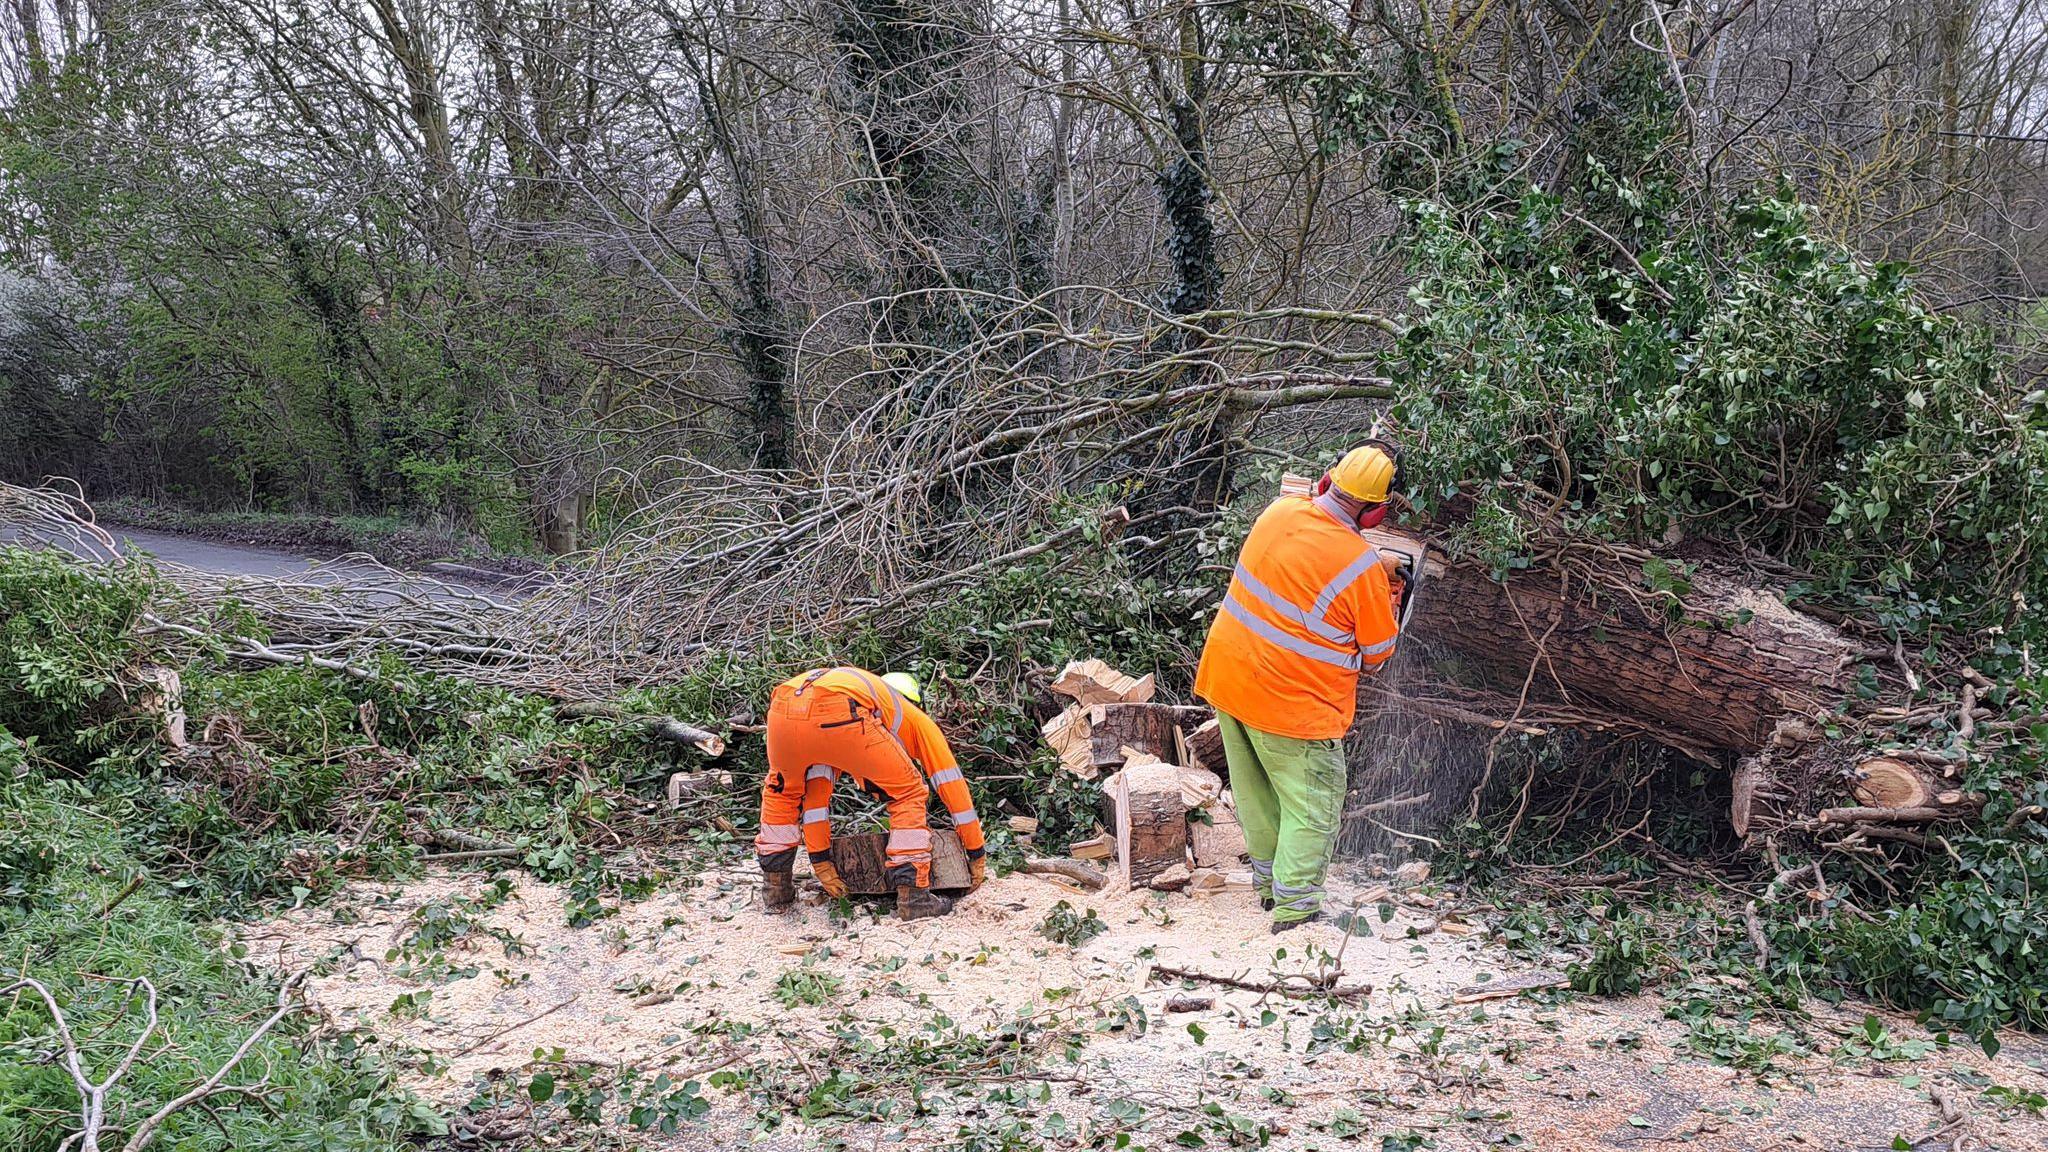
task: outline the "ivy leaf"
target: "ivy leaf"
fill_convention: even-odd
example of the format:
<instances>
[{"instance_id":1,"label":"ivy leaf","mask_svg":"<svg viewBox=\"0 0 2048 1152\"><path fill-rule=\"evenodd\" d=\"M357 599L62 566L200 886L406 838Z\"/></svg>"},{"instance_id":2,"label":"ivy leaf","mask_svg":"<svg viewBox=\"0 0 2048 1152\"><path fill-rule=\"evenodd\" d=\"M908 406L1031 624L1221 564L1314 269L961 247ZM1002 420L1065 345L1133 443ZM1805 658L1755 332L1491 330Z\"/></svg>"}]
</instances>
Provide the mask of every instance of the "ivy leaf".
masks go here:
<instances>
[{"instance_id":1,"label":"ivy leaf","mask_svg":"<svg viewBox=\"0 0 2048 1152\"><path fill-rule=\"evenodd\" d=\"M555 1079L551 1073L543 1071L536 1074L532 1079L528 1087L528 1094L531 1100L537 1103L547 1101L553 1096L555 1088Z\"/></svg>"},{"instance_id":2,"label":"ivy leaf","mask_svg":"<svg viewBox=\"0 0 2048 1152\"><path fill-rule=\"evenodd\" d=\"M1201 1028L1198 1023L1190 1022L1187 1026L1187 1031L1198 1046L1204 1044L1207 1036L1206 1031Z\"/></svg>"}]
</instances>

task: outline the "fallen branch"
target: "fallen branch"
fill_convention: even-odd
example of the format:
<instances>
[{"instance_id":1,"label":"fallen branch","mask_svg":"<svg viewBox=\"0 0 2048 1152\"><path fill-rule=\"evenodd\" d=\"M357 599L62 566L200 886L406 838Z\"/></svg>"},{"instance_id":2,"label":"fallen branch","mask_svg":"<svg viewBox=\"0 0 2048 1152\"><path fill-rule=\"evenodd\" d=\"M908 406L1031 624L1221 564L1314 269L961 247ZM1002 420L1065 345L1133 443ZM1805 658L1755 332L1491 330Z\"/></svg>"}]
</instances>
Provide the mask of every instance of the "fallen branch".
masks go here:
<instances>
[{"instance_id":1,"label":"fallen branch","mask_svg":"<svg viewBox=\"0 0 2048 1152\"><path fill-rule=\"evenodd\" d=\"M1238 978L1163 965L1153 965L1149 976L1192 981L1265 994L1280 994L1291 998L1310 999L1322 998L1341 999L1363 998L1371 993L1372 985L1337 986L1335 982L1340 974L1334 972L1316 976L1301 974L1281 975L1261 983Z\"/></svg>"},{"instance_id":2,"label":"fallen branch","mask_svg":"<svg viewBox=\"0 0 2048 1152\"><path fill-rule=\"evenodd\" d=\"M1099 890L1107 885L1107 876L1102 870L1078 860L1050 858L1029 858L1020 870L1025 873L1055 875L1071 880L1090 890Z\"/></svg>"}]
</instances>

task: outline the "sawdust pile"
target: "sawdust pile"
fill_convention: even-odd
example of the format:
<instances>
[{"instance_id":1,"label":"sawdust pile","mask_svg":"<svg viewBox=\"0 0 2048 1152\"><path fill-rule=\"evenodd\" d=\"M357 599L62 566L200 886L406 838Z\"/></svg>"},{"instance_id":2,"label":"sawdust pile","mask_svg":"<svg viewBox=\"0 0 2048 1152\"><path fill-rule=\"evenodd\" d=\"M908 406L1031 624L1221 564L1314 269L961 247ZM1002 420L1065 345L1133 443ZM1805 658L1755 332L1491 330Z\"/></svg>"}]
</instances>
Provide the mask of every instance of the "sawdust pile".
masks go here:
<instances>
[{"instance_id":1,"label":"sawdust pile","mask_svg":"<svg viewBox=\"0 0 2048 1152\"><path fill-rule=\"evenodd\" d=\"M522 878L487 923L517 940L450 954L457 976L422 980L385 956L414 930L416 912L485 890L480 874L438 875L398 887L362 886L323 908L301 909L243 935L253 954L288 970L319 964L310 995L333 1029L359 1029L435 1057L415 1067L413 1088L456 1109L482 1079L520 1077L536 1049L560 1049L564 1062L698 1074L714 1065L782 1064L818 1077L835 1029L890 1025L907 1034L939 1017L991 1033L1024 1014L1062 1012L1083 1020L1137 997L1151 1025L1093 1034L1075 1063L1058 1062L1035 1087L1031 1114L1085 1127L1118 1110L1140 1145L1169 1147L1186 1131L1224 1146L1209 1106L1266 1128L1273 1148L1336 1148L1365 1133L1426 1135L1437 1148L1498 1147L1511 1135L1542 1149L1611 1147L1643 1138L1691 1138L1700 1147L1760 1147L1806 1134L1814 1147L1888 1146L1894 1134L1913 1138L1944 1122L1930 1099L1945 1066L1981 1080L2048 1080L2009 1055L1994 1070L1975 1052L1945 1051L1912 1079L1807 1060L1810 1092L1777 1091L1689 1057L1678 1048L1685 1030L1652 1001L1577 1001L1558 1009L1532 997L1463 1004L1459 991L1529 976L1532 966L1483 943L1477 930L1422 893L1389 899L1390 922L1367 910L1373 934L1350 937L1325 925L1274 938L1248 893L1084 895L1050 877L1019 875L994 880L947 918L908 924L863 916L839 922L815 902L782 919L758 911L749 871L708 871L581 930L567 927L564 890ZM743 1139L767 1149L818 1147L825 1135L915 1147L955 1146L981 1116L987 1083L931 1084L921 1118L806 1126L792 1118L762 1133L745 1098L711 1089L712 1112L674 1137L636 1137L652 1148L712 1148ZM1155 964L1258 979L1273 971L1320 972L1341 947L1342 983L1375 985L1371 1002L1335 1004L1151 980ZM1095 911L1108 928L1077 947L1048 941L1037 929L1059 901ZM789 971L827 971L841 980L825 1005L784 1008L773 991ZM2044 1147L2048 1125L2020 1114L1996 1124L2007 1147ZM1371 878L1335 877L1333 906L1345 907ZM1206 1010L1168 1015L1167 1000L1183 993L1213 1000ZM1853 1033L1862 1016L1843 1012L1836 1030Z\"/></svg>"}]
</instances>

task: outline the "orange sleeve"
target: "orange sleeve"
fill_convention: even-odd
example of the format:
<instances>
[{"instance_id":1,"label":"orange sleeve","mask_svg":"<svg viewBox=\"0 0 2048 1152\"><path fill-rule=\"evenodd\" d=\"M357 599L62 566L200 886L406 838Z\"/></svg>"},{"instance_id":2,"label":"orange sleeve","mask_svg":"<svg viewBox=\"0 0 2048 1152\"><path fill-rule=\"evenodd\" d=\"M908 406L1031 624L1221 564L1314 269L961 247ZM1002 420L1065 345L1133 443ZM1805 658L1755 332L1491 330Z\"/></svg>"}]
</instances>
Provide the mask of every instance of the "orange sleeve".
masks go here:
<instances>
[{"instance_id":1,"label":"orange sleeve","mask_svg":"<svg viewBox=\"0 0 2048 1152\"><path fill-rule=\"evenodd\" d=\"M1362 665L1366 669L1376 668L1392 658L1398 643L1399 631L1391 582L1384 569L1375 564L1354 586L1354 605L1355 633Z\"/></svg>"},{"instance_id":2,"label":"orange sleeve","mask_svg":"<svg viewBox=\"0 0 2048 1152\"><path fill-rule=\"evenodd\" d=\"M906 746L923 767L951 817L969 860L983 855L985 839L964 775L941 730L922 710L913 709L907 715L903 733Z\"/></svg>"}]
</instances>

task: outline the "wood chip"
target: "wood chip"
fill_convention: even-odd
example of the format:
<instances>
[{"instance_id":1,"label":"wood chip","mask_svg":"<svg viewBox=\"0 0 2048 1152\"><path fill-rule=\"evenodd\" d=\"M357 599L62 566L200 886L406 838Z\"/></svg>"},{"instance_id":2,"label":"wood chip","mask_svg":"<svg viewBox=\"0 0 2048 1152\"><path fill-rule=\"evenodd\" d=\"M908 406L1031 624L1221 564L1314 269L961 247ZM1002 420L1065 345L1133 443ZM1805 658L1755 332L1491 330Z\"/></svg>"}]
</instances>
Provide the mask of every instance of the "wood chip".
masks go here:
<instances>
[{"instance_id":1,"label":"wood chip","mask_svg":"<svg viewBox=\"0 0 2048 1152\"><path fill-rule=\"evenodd\" d=\"M1069 845L1067 854L1077 859L1088 860L1107 859L1114 855L1114 846L1108 835L1101 835L1075 842Z\"/></svg>"}]
</instances>

